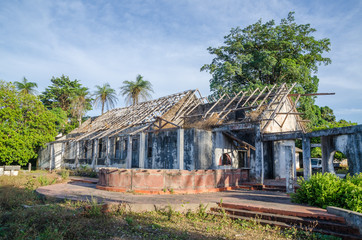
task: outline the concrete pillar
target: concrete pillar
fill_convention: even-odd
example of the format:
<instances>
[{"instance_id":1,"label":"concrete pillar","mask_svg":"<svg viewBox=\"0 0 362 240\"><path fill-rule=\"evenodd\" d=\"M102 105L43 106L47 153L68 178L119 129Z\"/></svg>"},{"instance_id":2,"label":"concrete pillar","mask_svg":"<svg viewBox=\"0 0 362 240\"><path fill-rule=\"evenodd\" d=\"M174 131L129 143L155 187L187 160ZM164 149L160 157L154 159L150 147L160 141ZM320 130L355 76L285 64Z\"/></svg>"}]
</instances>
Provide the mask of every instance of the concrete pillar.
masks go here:
<instances>
[{"instance_id":1,"label":"concrete pillar","mask_svg":"<svg viewBox=\"0 0 362 240\"><path fill-rule=\"evenodd\" d=\"M76 168L79 167L79 156L80 148L79 150L80 146L80 142L78 140L76 143L75 159L75 166Z\"/></svg>"},{"instance_id":2,"label":"concrete pillar","mask_svg":"<svg viewBox=\"0 0 362 240\"><path fill-rule=\"evenodd\" d=\"M262 184L264 183L264 160L263 147L263 143L261 139L260 125L256 125L254 129L255 129L255 149L256 147L255 154L255 165L254 167L255 179L257 183Z\"/></svg>"},{"instance_id":3,"label":"concrete pillar","mask_svg":"<svg viewBox=\"0 0 362 240\"><path fill-rule=\"evenodd\" d=\"M140 133L139 148L139 168L143 168L145 167L146 153L146 137L144 132L142 132Z\"/></svg>"},{"instance_id":4,"label":"concrete pillar","mask_svg":"<svg viewBox=\"0 0 362 240\"><path fill-rule=\"evenodd\" d=\"M292 146L285 146L285 151L286 169L286 192L289 193L290 193L294 192L294 188L295 174L294 176L295 156L294 151Z\"/></svg>"},{"instance_id":5,"label":"concrete pillar","mask_svg":"<svg viewBox=\"0 0 362 240\"><path fill-rule=\"evenodd\" d=\"M126 167L127 169L131 169L132 167L132 137L130 134L128 137L127 157L126 158Z\"/></svg>"},{"instance_id":6,"label":"concrete pillar","mask_svg":"<svg viewBox=\"0 0 362 240\"><path fill-rule=\"evenodd\" d=\"M106 154L105 161L105 165L108 166L110 165L110 139L107 135L106 140Z\"/></svg>"},{"instance_id":7,"label":"concrete pillar","mask_svg":"<svg viewBox=\"0 0 362 240\"><path fill-rule=\"evenodd\" d=\"M178 169L180 170L184 170L184 129L180 128L178 129L177 130L177 157Z\"/></svg>"},{"instance_id":8,"label":"concrete pillar","mask_svg":"<svg viewBox=\"0 0 362 240\"><path fill-rule=\"evenodd\" d=\"M321 137L322 159L322 171L323 173L327 172L335 174L334 169L333 162L335 151L335 149L333 149L333 137L329 136L325 136L327 137Z\"/></svg>"},{"instance_id":9,"label":"concrete pillar","mask_svg":"<svg viewBox=\"0 0 362 240\"><path fill-rule=\"evenodd\" d=\"M304 179L308 180L310 177L312 173L311 164L311 151L310 138L303 137L302 141L303 155L303 165Z\"/></svg>"},{"instance_id":10,"label":"concrete pillar","mask_svg":"<svg viewBox=\"0 0 362 240\"><path fill-rule=\"evenodd\" d=\"M65 142L62 143L61 152L61 161L60 159L61 163L61 168L64 164L64 160L65 152L65 145L66 147Z\"/></svg>"},{"instance_id":11,"label":"concrete pillar","mask_svg":"<svg viewBox=\"0 0 362 240\"><path fill-rule=\"evenodd\" d=\"M95 169L97 164L98 152L98 139L93 139L93 149L92 164L92 168Z\"/></svg>"},{"instance_id":12,"label":"concrete pillar","mask_svg":"<svg viewBox=\"0 0 362 240\"><path fill-rule=\"evenodd\" d=\"M52 170L53 166L53 161L55 166L55 153L54 144L51 144L50 147L50 157L49 166L49 170Z\"/></svg>"}]
</instances>

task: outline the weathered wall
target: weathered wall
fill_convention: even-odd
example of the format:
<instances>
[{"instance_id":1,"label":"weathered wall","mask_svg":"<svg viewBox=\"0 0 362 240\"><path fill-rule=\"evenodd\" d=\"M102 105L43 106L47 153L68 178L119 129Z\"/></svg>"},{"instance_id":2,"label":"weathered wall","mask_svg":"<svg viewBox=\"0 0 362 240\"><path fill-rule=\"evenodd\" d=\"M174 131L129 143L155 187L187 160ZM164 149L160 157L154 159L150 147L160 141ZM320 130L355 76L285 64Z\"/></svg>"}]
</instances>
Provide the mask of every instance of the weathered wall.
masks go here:
<instances>
[{"instance_id":1,"label":"weathered wall","mask_svg":"<svg viewBox=\"0 0 362 240\"><path fill-rule=\"evenodd\" d=\"M44 169L50 169L48 168L54 169L58 169L62 167L62 143L57 143L52 145L50 144L46 144L46 147L41 149L39 152L39 155L37 163L37 168Z\"/></svg>"},{"instance_id":2,"label":"weathered wall","mask_svg":"<svg viewBox=\"0 0 362 240\"><path fill-rule=\"evenodd\" d=\"M349 173L354 174L362 172L362 132L357 132L354 134L343 135L337 136L329 136L321 137L322 149L322 168L323 172L334 172L333 163L334 155L337 150L345 154L348 160Z\"/></svg>"},{"instance_id":3,"label":"weathered wall","mask_svg":"<svg viewBox=\"0 0 362 240\"><path fill-rule=\"evenodd\" d=\"M167 192L176 193L185 193L202 192L215 189L221 189L231 187L236 187L240 185L245 181L248 181L248 170L235 169L223 170L194 170L190 171L184 170L149 170L127 169L103 168L99 170L99 181L96 188L113 191L121 191L119 192L129 191L149 193L163 193Z\"/></svg>"},{"instance_id":4,"label":"weathered wall","mask_svg":"<svg viewBox=\"0 0 362 240\"><path fill-rule=\"evenodd\" d=\"M212 157L213 161L212 165L214 169L225 169L238 168L239 166L239 158L238 153L236 147L229 138L224 135L221 131L216 131L212 133L212 148L213 146ZM227 154L226 153L230 156L232 160L232 164L230 165L220 165L220 158L221 160L223 154Z\"/></svg>"},{"instance_id":5,"label":"weathered wall","mask_svg":"<svg viewBox=\"0 0 362 240\"><path fill-rule=\"evenodd\" d=\"M294 162L295 162L295 143L293 140L287 140L283 141L277 141L273 142L273 146L274 150L273 149L274 163L274 178L286 178L287 170L287 164L288 160ZM286 147L290 147L294 150L292 155L286 155ZM294 158L292 159L286 159L286 156L293 156ZM296 171L296 168L291 171ZM296 177L296 172L295 175Z\"/></svg>"},{"instance_id":6,"label":"weathered wall","mask_svg":"<svg viewBox=\"0 0 362 240\"><path fill-rule=\"evenodd\" d=\"M161 131L157 133L152 133L152 169L173 169L177 168L177 130L171 130L169 131Z\"/></svg>"},{"instance_id":7,"label":"weathered wall","mask_svg":"<svg viewBox=\"0 0 362 240\"><path fill-rule=\"evenodd\" d=\"M271 133L284 132L302 130L298 122L298 116L293 114L289 114L288 116L285 114L277 114L273 122L272 120L271 122L265 130L265 133ZM283 113L287 113L288 112L292 109L292 105L288 99L283 105L280 110L279 112ZM271 115L272 113L270 110L269 114ZM270 116L265 116L266 119Z\"/></svg>"}]
</instances>

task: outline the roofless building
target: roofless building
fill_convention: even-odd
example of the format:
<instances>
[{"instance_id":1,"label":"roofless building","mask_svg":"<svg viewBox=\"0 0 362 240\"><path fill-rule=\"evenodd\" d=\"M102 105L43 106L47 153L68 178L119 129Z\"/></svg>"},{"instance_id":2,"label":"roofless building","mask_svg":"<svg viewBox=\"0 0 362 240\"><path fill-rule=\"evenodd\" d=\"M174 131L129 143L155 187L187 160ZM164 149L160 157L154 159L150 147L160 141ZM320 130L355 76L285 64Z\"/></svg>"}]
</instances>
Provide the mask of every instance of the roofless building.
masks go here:
<instances>
[{"instance_id":1,"label":"roofless building","mask_svg":"<svg viewBox=\"0 0 362 240\"><path fill-rule=\"evenodd\" d=\"M288 86L284 84L251 91L236 93L232 96L225 94L216 99L202 97L198 90L191 90L126 107L111 110L98 117L91 118L67 135L50 143L41 151L38 161L38 168L58 169L62 167L71 168L86 166L100 170L100 185L109 186L111 180L103 174L117 174L117 180L121 176L142 174L143 183L148 181L147 176L163 175L163 183L156 187L147 184L142 188L151 189L158 189L172 183L174 187L182 189L182 179L177 183L166 179L166 175L188 176L194 190L198 188L198 183L214 188L238 186L242 181L252 181L263 184L264 179L282 178L291 179L296 178L295 165L295 139L279 137L270 141L263 141L263 136L276 136L305 134L304 125L296 106L301 95L290 93L295 85ZM122 187L112 182L114 188L127 189L138 188L128 182L137 182L134 176L133 180L126 181L128 185ZM306 176L310 175L310 158L304 170ZM151 168L159 171L158 175Z\"/></svg>"}]
</instances>

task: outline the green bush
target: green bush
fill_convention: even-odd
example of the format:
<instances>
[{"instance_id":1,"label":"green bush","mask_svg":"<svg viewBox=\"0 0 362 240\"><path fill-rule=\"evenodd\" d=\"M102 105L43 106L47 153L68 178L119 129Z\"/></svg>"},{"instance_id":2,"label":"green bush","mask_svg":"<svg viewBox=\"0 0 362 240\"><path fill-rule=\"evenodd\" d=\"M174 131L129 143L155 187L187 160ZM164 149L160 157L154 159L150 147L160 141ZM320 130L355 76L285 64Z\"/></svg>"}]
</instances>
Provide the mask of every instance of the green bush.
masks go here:
<instances>
[{"instance_id":1,"label":"green bush","mask_svg":"<svg viewBox=\"0 0 362 240\"><path fill-rule=\"evenodd\" d=\"M82 166L80 166L80 167L74 170L70 171L70 175L74 176L78 176L87 177L96 178L97 176L97 172L91 168L86 165Z\"/></svg>"},{"instance_id":2,"label":"green bush","mask_svg":"<svg viewBox=\"0 0 362 240\"><path fill-rule=\"evenodd\" d=\"M334 206L343 208L359 212L362 212L362 173L359 174L352 177L347 175L346 179L341 179L334 174L326 173L324 174L320 173L312 175L310 179L306 180L303 178L298 179L298 183L300 187L295 194L292 195L292 201L298 203L306 203L310 205L325 208L328 206Z\"/></svg>"}]
</instances>

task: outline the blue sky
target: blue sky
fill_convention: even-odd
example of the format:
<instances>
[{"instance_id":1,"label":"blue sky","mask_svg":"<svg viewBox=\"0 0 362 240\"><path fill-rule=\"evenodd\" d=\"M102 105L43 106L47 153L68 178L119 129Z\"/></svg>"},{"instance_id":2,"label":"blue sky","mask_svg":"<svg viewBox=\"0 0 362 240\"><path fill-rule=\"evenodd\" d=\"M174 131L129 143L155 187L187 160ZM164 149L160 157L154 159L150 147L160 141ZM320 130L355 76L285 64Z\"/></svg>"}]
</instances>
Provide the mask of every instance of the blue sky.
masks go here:
<instances>
[{"instance_id":1,"label":"blue sky","mask_svg":"<svg viewBox=\"0 0 362 240\"><path fill-rule=\"evenodd\" d=\"M49 84L52 76L68 75L72 79L78 79L84 85L93 90L95 85L100 85L107 82L118 91L124 80L134 80L139 73L154 85L154 98L185 90L198 88L204 96L209 94L209 73L199 71L203 64L210 63L213 57L206 49L210 46L222 46L223 36L227 35L231 28L239 26L243 28L255 22L260 18L264 21L275 19L277 23L291 11L295 11L296 22L300 24L310 23L318 31L314 34L318 39L328 37L331 41L331 51L325 55L332 59L332 64L320 67L318 74L320 81L319 92L335 92L336 96L323 96L318 98L317 103L322 106L327 105L333 109L338 119L344 118L362 124L362 1L257 1L221 0L187 1L79 1L75 0L63 1L15 1L0 0L0 79L7 81L20 81L24 76L30 81L37 82L41 93ZM99 109L87 113L95 116L100 113ZM124 106L124 99L120 97L119 107Z\"/></svg>"}]
</instances>

